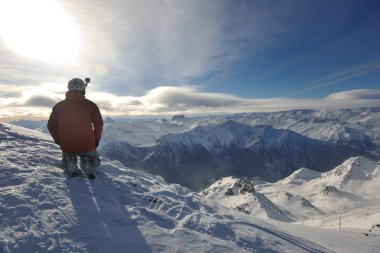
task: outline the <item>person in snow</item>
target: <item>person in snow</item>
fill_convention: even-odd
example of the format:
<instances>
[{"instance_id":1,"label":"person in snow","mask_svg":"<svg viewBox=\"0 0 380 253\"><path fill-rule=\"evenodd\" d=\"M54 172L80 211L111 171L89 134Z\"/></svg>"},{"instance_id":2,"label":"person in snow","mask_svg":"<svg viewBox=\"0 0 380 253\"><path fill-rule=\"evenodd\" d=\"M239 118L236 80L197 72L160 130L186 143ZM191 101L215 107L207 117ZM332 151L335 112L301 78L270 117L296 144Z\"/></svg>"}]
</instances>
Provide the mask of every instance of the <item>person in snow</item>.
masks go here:
<instances>
[{"instance_id":1,"label":"person in snow","mask_svg":"<svg viewBox=\"0 0 380 253\"><path fill-rule=\"evenodd\" d=\"M56 144L58 144L62 151L62 167L68 171L70 177L78 176L79 172L77 164L77 156L80 156L80 165L88 178L95 179L95 168L100 165L100 157L96 150L100 141L103 129L103 120L98 106L93 102L85 98L85 90L88 84L78 78L74 78L68 82L68 91L66 94L66 99L57 103L53 108L47 126L49 131Z\"/></svg>"}]
</instances>

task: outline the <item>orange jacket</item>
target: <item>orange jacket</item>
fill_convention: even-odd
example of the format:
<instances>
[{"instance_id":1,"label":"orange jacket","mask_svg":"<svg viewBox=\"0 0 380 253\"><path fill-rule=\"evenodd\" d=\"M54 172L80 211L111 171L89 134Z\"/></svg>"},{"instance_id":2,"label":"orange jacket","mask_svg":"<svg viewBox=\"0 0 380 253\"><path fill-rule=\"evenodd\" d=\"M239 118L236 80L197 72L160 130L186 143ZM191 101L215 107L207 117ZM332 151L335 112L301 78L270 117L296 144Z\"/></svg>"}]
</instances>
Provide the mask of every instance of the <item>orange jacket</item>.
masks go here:
<instances>
[{"instance_id":1,"label":"orange jacket","mask_svg":"<svg viewBox=\"0 0 380 253\"><path fill-rule=\"evenodd\" d=\"M56 143L60 145L62 151L69 153L85 153L90 151L96 149L96 143L100 140L103 129L103 120L101 114L97 105L91 101L85 98L85 97L82 93L74 91L70 91L66 93L66 99L57 103L53 108L47 126L51 135Z\"/></svg>"}]
</instances>

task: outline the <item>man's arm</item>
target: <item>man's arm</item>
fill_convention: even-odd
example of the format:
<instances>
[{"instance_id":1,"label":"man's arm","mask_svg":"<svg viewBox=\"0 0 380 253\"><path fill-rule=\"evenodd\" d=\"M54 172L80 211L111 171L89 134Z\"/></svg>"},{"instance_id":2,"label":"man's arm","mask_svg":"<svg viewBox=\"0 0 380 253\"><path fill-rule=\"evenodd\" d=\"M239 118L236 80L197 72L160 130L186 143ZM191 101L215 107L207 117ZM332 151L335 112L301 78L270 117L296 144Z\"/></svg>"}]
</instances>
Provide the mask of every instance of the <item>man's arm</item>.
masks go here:
<instances>
[{"instance_id":1,"label":"man's arm","mask_svg":"<svg viewBox=\"0 0 380 253\"><path fill-rule=\"evenodd\" d=\"M91 120L94 127L94 132L96 144L98 145L101 138L102 133L103 129L103 121L102 116L98 107L95 103L94 106L94 108L91 116Z\"/></svg>"},{"instance_id":2,"label":"man's arm","mask_svg":"<svg viewBox=\"0 0 380 253\"><path fill-rule=\"evenodd\" d=\"M60 142L60 140L58 134L58 126L56 117L54 107L53 110L48 121L47 126L48 129L50 133L56 144L59 144Z\"/></svg>"}]
</instances>

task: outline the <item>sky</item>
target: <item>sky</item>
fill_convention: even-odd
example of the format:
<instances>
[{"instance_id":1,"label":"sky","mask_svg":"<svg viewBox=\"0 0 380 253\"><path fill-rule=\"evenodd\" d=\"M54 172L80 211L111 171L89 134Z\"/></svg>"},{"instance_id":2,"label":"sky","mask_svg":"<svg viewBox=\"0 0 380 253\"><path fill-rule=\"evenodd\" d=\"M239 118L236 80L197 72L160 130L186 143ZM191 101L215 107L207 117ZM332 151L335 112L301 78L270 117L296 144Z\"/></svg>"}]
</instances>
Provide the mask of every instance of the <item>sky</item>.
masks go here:
<instances>
[{"instance_id":1,"label":"sky","mask_svg":"<svg viewBox=\"0 0 380 253\"><path fill-rule=\"evenodd\" d=\"M48 117L54 104L65 98L68 81L75 77L81 78L90 77L92 81L86 91L86 97L98 104L103 115L110 116L134 116L186 114L203 114L310 109L380 106L380 14L380 1L374 0L206 0L79 0L75 1L53 0L0 0L0 121L19 119L44 119Z\"/></svg>"}]
</instances>

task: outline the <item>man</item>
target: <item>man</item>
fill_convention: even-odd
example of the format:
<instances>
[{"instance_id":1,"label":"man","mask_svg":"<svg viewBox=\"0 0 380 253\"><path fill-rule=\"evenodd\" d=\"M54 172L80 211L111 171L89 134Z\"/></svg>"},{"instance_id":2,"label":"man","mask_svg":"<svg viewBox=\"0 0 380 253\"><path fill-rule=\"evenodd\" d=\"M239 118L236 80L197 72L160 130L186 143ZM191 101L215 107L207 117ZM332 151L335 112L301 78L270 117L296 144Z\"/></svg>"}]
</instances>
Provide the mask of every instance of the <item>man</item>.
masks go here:
<instances>
[{"instance_id":1,"label":"man","mask_svg":"<svg viewBox=\"0 0 380 253\"><path fill-rule=\"evenodd\" d=\"M59 145L62 151L62 164L64 169L67 170L70 177L74 177L79 175L77 163L77 154L81 159L81 167L84 171L87 177L91 179L95 179L95 168L100 165L100 158L96 148L98 147L103 129L103 120L101 114L97 105L91 101L85 98L85 90L88 84L78 78L74 78L68 82L68 91L66 94L66 99L57 103L53 108L47 126L51 135L56 143Z\"/></svg>"}]
</instances>

